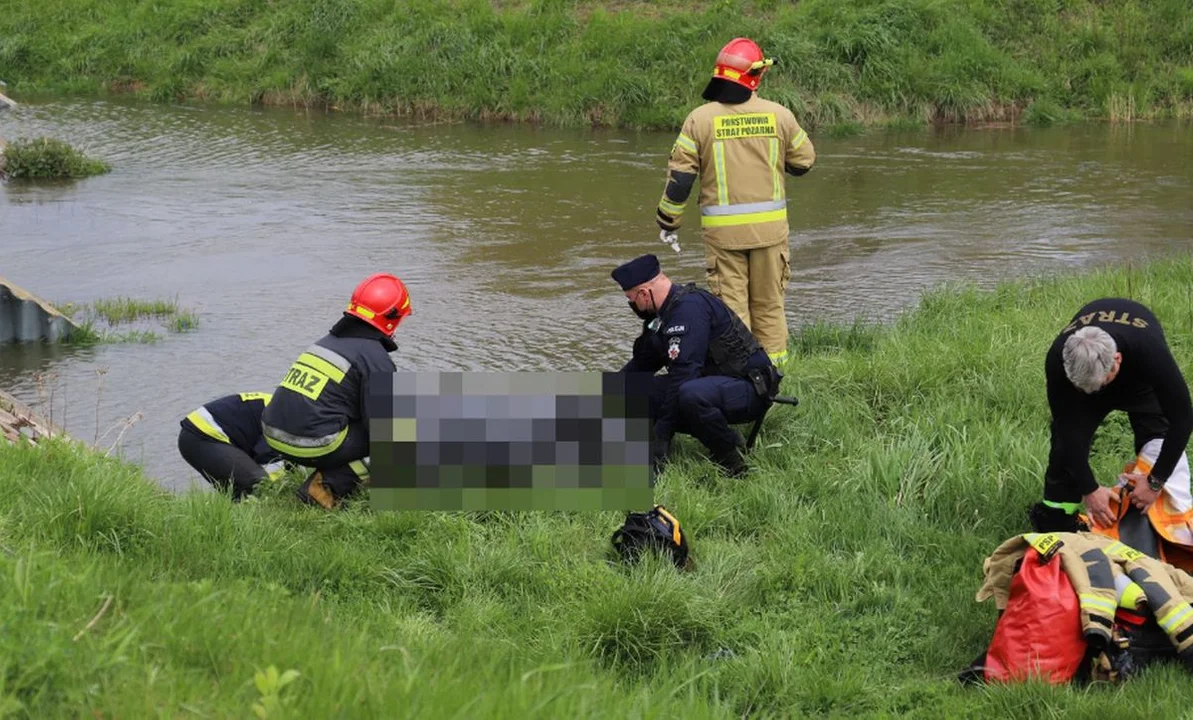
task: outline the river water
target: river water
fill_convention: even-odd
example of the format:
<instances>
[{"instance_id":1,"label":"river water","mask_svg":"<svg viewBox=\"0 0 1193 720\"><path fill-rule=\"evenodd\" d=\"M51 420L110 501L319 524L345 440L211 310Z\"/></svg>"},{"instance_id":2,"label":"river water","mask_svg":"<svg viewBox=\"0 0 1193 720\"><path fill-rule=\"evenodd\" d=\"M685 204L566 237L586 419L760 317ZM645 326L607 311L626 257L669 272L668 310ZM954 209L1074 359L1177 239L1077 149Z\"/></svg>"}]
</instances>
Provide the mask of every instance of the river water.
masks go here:
<instances>
[{"instance_id":1,"label":"river water","mask_svg":"<svg viewBox=\"0 0 1193 720\"><path fill-rule=\"evenodd\" d=\"M224 393L272 389L296 355L334 322L356 283L372 271L392 271L409 284L414 311L399 331L398 367L413 370L596 370L620 367L639 325L607 273L617 264L643 252L656 252L670 275L687 282L704 280L697 216L690 211L678 256L658 241L653 215L673 134L590 131L380 120L279 109L229 109L72 100L28 103L0 116L0 137L57 136L113 163L113 173L73 183L7 183L0 190L0 275L50 301L83 303L106 297L171 298L200 314L199 329L182 334L165 331L154 344L111 344L85 349L33 346L0 348L0 387L49 413L78 438L112 444L169 488L185 488L196 478L175 451L178 420L194 407ZM788 178L792 244L788 315L793 328L814 320L889 319L938 282L969 279L985 286L1002 278L1187 248L1193 243L1193 128L1176 124L1038 129L1015 128L877 133L839 140L817 135L818 167L804 178ZM136 419L119 437L122 418Z\"/></svg>"}]
</instances>

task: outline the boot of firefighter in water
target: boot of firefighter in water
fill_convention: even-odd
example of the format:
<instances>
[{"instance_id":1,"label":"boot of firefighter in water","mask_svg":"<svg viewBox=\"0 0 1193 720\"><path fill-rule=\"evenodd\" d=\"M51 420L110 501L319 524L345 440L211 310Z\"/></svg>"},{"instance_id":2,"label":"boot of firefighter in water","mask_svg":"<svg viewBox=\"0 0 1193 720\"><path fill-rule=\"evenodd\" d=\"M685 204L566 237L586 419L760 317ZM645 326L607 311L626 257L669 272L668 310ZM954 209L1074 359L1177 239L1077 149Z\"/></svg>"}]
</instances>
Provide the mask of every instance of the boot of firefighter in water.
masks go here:
<instances>
[{"instance_id":1,"label":"boot of firefighter in water","mask_svg":"<svg viewBox=\"0 0 1193 720\"><path fill-rule=\"evenodd\" d=\"M354 496L370 480L369 457L342 466L328 469L317 469L311 472L296 492L299 499L305 503L322 507L329 510L336 508L345 500Z\"/></svg>"}]
</instances>

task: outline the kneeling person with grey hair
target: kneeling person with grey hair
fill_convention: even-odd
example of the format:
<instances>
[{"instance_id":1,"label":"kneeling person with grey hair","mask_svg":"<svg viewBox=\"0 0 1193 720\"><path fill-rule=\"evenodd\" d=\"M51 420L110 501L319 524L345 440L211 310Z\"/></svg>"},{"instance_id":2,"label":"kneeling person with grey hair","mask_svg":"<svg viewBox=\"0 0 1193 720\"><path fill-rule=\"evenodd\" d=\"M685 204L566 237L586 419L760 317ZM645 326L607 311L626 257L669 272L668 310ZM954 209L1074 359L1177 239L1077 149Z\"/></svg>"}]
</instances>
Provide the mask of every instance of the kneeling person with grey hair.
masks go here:
<instances>
[{"instance_id":1,"label":"kneeling person with grey hair","mask_svg":"<svg viewBox=\"0 0 1193 720\"><path fill-rule=\"evenodd\" d=\"M1033 523L1038 531L1077 529L1077 512L1082 501L1096 527L1112 527L1117 519L1110 507L1112 492L1096 480L1088 463L1094 433L1111 411L1126 411L1134 433L1135 471L1123 477L1133 485L1130 501L1140 518L1164 490L1172 501L1191 506L1189 470L1185 450L1193 428L1193 405L1187 383L1170 351L1158 318L1144 305L1124 298L1101 298L1083 306L1054 340L1046 357L1045 372L1051 419L1051 450L1045 476L1044 501L1032 509Z\"/></svg>"}]
</instances>

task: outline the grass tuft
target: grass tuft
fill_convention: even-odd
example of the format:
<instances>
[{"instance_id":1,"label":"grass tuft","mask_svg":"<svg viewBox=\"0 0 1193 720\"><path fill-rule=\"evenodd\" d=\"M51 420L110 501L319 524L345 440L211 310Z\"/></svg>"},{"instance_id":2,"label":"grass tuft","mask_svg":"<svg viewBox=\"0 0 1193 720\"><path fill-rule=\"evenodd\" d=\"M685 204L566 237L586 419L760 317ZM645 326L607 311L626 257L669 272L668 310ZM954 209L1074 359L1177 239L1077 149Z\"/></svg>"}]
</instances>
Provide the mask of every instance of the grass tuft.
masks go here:
<instances>
[{"instance_id":1,"label":"grass tuft","mask_svg":"<svg viewBox=\"0 0 1193 720\"><path fill-rule=\"evenodd\" d=\"M104 343L155 343L161 340L159 332L145 327L117 330L119 326L141 323L147 320L156 321L169 331L178 333L190 331L198 327L200 319L195 311L180 307L177 298L149 300L120 296L81 304L67 303L55 306L76 323L77 329L71 333L68 342L75 345L88 346Z\"/></svg>"},{"instance_id":2,"label":"grass tuft","mask_svg":"<svg viewBox=\"0 0 1193 720\"><path fill-rule=\"evenodd\" d=\"M21 139L3 146L3 161L0 165L0 171L11 179L79 179L110 172L111 166L103 160L88 157L75 148L60 140L44 137L30 139Z\"/></svg>"}]
</instances>

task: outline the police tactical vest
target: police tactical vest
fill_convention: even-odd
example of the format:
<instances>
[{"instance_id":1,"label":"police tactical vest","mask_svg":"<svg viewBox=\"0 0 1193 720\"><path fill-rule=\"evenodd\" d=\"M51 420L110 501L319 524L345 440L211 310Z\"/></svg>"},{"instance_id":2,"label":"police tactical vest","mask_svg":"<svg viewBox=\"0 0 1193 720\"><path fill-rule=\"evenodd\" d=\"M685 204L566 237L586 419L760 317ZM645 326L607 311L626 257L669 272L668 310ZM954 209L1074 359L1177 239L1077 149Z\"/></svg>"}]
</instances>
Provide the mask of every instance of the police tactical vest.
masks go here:
<instances>
[{"instance_id":1,"label":"police tactical vest","mask_svg":"<svg viewBox=\"0 0 1193 720\"><path fill-rule=\"evenodd\" d=\"M693 282L677 288L671 302L675 303L688 294L696 294L704 301L712 306L714 319L728 320L728 327L715 337L710 337L705 368L705 375L717 375L742 378L746 378L750 360L754 353L763 351L761 345L737 315L720 300L707 291L699 288Z\"/></svg>"}]
</instances>

